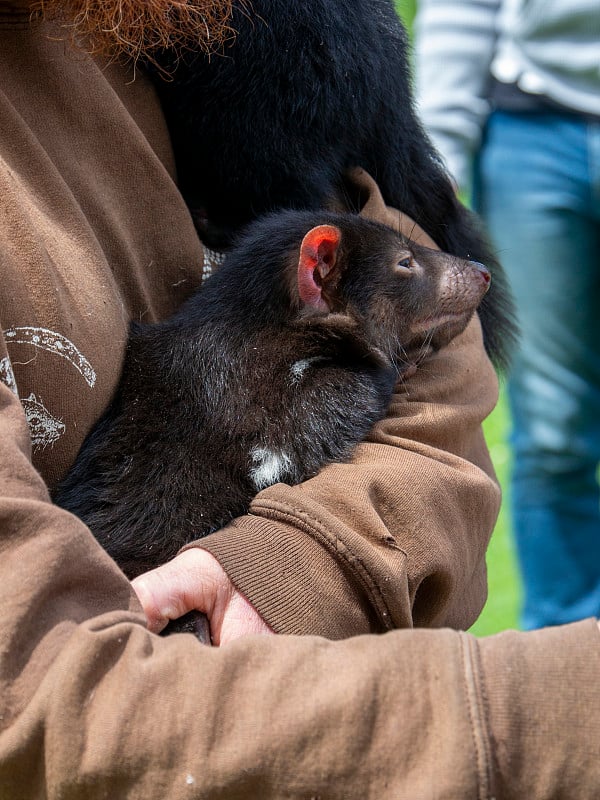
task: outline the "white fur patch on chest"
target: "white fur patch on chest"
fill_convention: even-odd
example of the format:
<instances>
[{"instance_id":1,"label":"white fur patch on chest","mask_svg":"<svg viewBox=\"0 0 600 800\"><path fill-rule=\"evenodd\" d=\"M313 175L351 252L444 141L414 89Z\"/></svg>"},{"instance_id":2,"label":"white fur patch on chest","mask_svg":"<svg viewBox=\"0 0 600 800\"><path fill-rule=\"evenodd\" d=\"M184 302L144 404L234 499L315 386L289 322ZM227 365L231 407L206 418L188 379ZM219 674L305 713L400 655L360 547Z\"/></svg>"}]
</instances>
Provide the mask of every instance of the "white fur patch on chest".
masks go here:
<instances>
[{"instance_id":1,"label":"white fur patch on chest","mask_svg":"<svg viewBox=\"0 0 600 800\"><path fill-rule=\"evenodd\" d=\"M250 458L254 465L251 469L249 475L257 490L265 488L279 482L292 465L291 458L284 452L278 452L257 446L252 449L250 453Z\"/></svg>"},{"instance_id":2,"label":"white fur patch on chest","mask_svg":"<svg viewBox=\"0 0 600 800\"><path fill-rule=\"evenodd\" d=\"M320 361L326 360L321 356L315 356L313 357L299 360L293 363L290 368L291 381L293 385L298 384L307 370L312 365Z\"/></svg>"}]
</instances>

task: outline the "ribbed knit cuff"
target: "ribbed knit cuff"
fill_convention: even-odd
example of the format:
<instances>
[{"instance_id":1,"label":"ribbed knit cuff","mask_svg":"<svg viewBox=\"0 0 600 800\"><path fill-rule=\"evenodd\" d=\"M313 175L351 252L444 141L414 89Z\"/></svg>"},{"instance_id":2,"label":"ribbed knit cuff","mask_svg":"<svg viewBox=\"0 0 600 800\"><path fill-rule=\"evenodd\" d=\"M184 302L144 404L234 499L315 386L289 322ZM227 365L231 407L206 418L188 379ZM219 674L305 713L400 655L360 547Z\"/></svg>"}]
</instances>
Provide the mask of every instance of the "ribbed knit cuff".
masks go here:
<instances>
[{"instance_id":1,"label":"ribbed knit cuff","mask_svg":"<svg viewBox=\"0 0 600 800\"><path fill-rule=\"evenodd\" d=\"M279 518L273 519L250 514L235 520L226 527L186 547L200 546L215 556L234 584L248 599L277 633L322 635L332 640L370 632L382 632L391 626L384 599L373 595L374 589L357 558L346 550L341 542L328 542L300 518L290 516L290 522L282 521L283 511Z\"/></svg>"}]
</instances>

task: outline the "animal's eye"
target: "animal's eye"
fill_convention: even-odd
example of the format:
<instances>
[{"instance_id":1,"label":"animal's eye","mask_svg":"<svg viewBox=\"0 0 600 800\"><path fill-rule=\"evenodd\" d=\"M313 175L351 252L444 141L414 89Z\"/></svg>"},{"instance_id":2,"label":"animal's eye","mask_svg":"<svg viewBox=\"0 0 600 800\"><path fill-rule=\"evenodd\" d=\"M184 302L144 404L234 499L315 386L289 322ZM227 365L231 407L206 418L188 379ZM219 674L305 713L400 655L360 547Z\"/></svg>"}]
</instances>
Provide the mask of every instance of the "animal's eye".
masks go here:
<instances>
[{"instance_id":1,"label":"animal's eye","mask_svg":"<svg viewBox=\"0 0 600 800\"><path fill-rule=\"evenodd\" d=\"M409 269L412 267L412 258L411 256L407 256L398 261L398 262L397 266L402 268Z\"/></svg>"}]
</instances>

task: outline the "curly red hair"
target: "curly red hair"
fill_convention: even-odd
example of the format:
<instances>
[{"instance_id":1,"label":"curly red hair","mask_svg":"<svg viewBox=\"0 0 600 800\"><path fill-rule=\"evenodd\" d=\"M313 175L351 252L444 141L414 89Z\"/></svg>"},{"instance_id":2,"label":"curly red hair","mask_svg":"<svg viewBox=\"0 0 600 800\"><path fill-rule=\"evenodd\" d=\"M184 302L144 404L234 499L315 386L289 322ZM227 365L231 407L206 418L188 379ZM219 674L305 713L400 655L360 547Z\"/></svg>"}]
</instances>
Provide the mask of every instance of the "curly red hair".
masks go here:
<instances>
[{"instance_id":1,"label":"curly red hair","mask_svg":"<svg viewBox=\"0 0 600 800\"><path fill-rule=\"evenodd\" d=\"M151 60L153 51L168 48L180 52L191 49L211 53L219 51L227 41L234 38L236 31L230 26L233 0L34 0L32 7L33 13L58 22L64 31L65 39L92 54L113 59L123 57L135 61L142 56Z\"/></svg>"}]
</instances>

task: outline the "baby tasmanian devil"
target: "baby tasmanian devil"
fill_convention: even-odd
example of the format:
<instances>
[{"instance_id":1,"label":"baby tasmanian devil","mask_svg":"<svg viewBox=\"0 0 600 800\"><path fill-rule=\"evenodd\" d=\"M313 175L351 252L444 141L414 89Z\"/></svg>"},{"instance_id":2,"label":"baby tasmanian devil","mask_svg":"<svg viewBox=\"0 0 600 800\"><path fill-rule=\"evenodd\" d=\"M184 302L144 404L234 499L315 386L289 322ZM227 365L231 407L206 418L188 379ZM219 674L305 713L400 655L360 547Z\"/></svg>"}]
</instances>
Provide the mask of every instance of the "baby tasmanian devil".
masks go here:
<instances>
[{"instance_id":1,"label":"baby tasmanian devil","mask_svg":"<svg viewBox=\"0 0 600 800\"><path fill-rule=\"evenodd\" d=\"M79 516L130 578L171 559L183 544L214 531L246 511L256 491L276 482L297 483L315 474L326 463L346 459L386 410L398 377L423 353L443 347L464 329L489 287L490 275L483 265L420 247L381 225L353 215L289 211L271 215L252 225L222 266L172 318L154 325L132 324L121 381L112 404L85 441L71 471L55 492L55 502Z\"/></svg>"}]
</instances>

